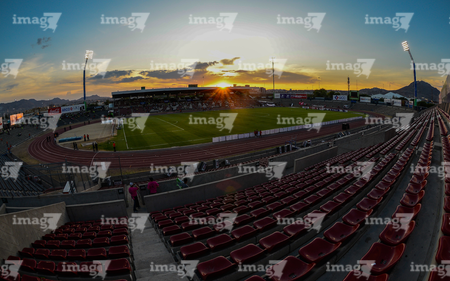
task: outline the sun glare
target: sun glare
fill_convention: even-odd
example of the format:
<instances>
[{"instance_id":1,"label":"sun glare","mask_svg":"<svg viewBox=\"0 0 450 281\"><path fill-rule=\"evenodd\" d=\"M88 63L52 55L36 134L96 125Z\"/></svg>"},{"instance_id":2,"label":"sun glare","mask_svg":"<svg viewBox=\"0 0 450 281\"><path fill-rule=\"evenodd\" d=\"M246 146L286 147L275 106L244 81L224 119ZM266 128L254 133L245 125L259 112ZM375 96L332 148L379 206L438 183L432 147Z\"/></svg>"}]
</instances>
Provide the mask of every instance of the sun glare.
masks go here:
<instances>
[{"instance_id":1,"label":"sun glare","mask_svg":"<svg viewBox=\"0 0 450 281\"><path fill-rule=\"evenodd\" d=\"M226 83L222 82L223 83L219 83L218 86L222 88L230 87L232 85L230 85Z\"/></svg>"}]
</instances>

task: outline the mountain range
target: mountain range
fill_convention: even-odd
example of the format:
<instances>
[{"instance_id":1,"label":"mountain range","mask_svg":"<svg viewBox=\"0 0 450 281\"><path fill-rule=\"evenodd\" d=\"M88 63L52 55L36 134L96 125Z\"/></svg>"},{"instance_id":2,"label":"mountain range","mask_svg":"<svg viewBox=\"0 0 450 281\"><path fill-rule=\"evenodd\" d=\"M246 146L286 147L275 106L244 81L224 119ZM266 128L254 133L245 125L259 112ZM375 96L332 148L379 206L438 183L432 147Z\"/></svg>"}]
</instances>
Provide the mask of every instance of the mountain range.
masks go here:
<instances>
[{"instance_id":1,"label":"mountain range","mask_svg":"<svg viewBox=\"0 0 450 281\"><path fill-rule=\"evenodd\" d=\"M395 90L387 90L379 88L362 89L358 91L361 94L366 94L370 96L377 94L385 94L389 92L396 93L408 98L414 98L414 81L408 85L399 89ZM432 100L436 102L439 100L440 91L436 88L432 86L428 83L424 81L417 81L417 99L425 99Z\"/></svg>"},{"instance_id":2,"label":"mountain range","mask_svg":"<svg viewBox=\"0 0 450 281\"><path fill-rule=\"evenodd\" d=\"M47 100L25 99L7 103L0 103L0 115L5 114L3 113L12 114L24 112L31 109L39 107L42 108L47 108L47 106L58 106L71 105L83 103L83 98L75 100L69 100L57 98ZM93 95L85 98L88 101L104 101L112 98L105 97L101 97L97 95Z\"/></svg>"}]
</instances>

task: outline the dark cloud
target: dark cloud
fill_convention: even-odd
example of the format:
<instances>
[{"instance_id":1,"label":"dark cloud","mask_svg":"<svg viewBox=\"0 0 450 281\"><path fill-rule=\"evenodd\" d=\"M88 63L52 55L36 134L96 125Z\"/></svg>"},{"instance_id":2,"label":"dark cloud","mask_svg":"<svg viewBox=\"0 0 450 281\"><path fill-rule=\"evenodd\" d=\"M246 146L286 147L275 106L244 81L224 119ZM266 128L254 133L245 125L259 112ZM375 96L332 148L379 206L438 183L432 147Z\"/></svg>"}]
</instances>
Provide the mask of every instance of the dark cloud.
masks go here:
<instances>
[{"instance_id":1,"label":"dark cloud","mask_svg":"<svg viewBox=\"0 0 450 281\"><path fill-rule=\"evenodd\" d=\"M234 61L238 59L240 59L240 57L235 57L232 59L223 59L219 61L224 65L234 65Z\"/></svg>"},{"instance_id":2,"label":"dark cloud","mask_svg":"<svg viewBox=\"0 0 450 281\"><path fill-rule=\"evenodd\" d=\"M216 61L212 61L214 62L208 62L200 63L202 62L197 63L196 67L194 68L197 70L205 70L209 67L219 63Z\"/></svg>"},{"instance_id":3,"label":"dark cloud","mask_svg":"<svg viewBox=\"0 0 450 281\"><path fill-rule=\"evenodd\" d=\"M9 84L11 85L6 86L5 90L7 91L12 89L18 86L20 84Z\"/></svg>"},{"instance_id":4,"label":"dark cloud","mask_svg":"<svg viewBox=\"0 0 450 281\"><path fill-rule=\"evenodd\" d=\"M44 37L42 38L38 38L37 41L36 45L41 46L42 49L44 49L50 46L50 44L46 44L51 41L51 37ZM31 46L34 47L34 44Z\"/></svg>"},{"instance_id":5,"label":"dark cloud","mask_svg":"<svg viewBox=\"0 0 450 281\"><path fill-rule=\"evenodd\" d=\"M104 77L103 76L98 74L89 78L90 79L104 79L115 78L119 78L123 76L128 76L132 74L132 70L115 70L111 71L107 71Z\"/></svg>"},{"instance_id":6,"label":"dark cloud","mask_svg":"<svg viewBox=\"0 0 450 281\"><path fill-rule=\"evenodd\" d=\"M145 76L145 77L163 79L180 79L182 78L183 70L181 69L179 70L170 71L166 70L144 71L142 71L138 74Z\"/></svg>"},{"instance_id":7,"label":"dark cloud","mask_svg":"<svg viewBox=\"0 0 450 281\"><path fill-rule=\"evenodd\" d=\"M124 78L121 80L119 81L122 83L133 82L135 81L144 79L145 78L138 76L134 76L136 77L130 77Z\"/></svg>"}]
</instances>

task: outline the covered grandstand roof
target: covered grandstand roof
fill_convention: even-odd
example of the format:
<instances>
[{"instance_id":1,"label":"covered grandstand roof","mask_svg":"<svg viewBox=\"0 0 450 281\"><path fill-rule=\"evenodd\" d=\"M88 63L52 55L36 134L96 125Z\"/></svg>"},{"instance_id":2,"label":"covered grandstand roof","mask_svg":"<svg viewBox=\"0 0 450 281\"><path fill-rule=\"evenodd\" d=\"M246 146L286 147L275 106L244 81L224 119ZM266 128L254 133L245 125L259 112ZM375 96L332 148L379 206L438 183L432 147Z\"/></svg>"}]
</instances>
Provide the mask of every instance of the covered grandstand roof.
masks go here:
<instances>
[{"instance_id":1,"label":"covered grandstand roof","mask_svg":"<svg viewBox=\"0 0 450 281\"><path fill-rule=\"evenodd\" d=\"M231 92L236 91L245 91L250 92L250 91L254 92L256 91L260 92L260 87L241 87L237 86L238 87L194 87L172 88L164 88L146 89L126 91L120 91L112 92L112 97L115 98L129 97L134 96L151 95L174 94L182 93L186 94L201 93L210 92L214 92L218 90L225 89Z\"/></svg>"}]
</instances>

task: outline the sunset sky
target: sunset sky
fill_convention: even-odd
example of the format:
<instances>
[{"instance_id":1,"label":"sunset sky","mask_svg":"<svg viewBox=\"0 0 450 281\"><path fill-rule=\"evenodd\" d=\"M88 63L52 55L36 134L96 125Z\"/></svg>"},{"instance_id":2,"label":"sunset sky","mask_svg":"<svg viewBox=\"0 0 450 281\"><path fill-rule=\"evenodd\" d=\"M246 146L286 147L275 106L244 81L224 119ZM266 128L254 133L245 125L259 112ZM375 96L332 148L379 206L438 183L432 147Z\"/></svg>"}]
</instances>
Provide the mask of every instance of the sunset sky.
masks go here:
<instances>
[{"instance_id":1,"label":"sunset sky","mask_svg":"<svg viewBox=\"0 0 450 281\"><path fill-rule=\"evenodd\" d=\"M427 63L433 70L417 70L417 80L423 80L440 89L450 67L439 70L432 68L446 59L450 62L450 10L445 0L423 1L334 1L330 0L308 1L291 0L275 1L258 0L232 1L110 1L25 1L19 0L0 3L0 22L3 41L0 51L2 70L0 77L0 102L8 102L25 98L45 99L54 98L74 99L82 97L82 72L85 50L94 50L93 60L89 60L86 82L87 95L111 96L112 91L146 88L183 87L192 83L206 86L238 84L272 88L272 77L269 70L271 57L275 57L275 81L277 89L316 89L320 86L327 89L347 90L347 76L351 79L351 89L357 89L376 87L394 90L409 84L413 78L409 55L402 50L401 42L408 41L416 63ZM358 60L374 60L373 66L358 76ZM36 17L42 24L18 24L19 17ZM55 17L46 13L61 13L56 25L52 24L45 30L47 20ZM327 69L327 64L342 63L348 65L346 70ZM117 17L123 23L106 25L106 17ZM370 24L370 17L383 17L384 24ZM23 59L15 74L11 60ZM283 24L282 17L292 17L297 21ZM414 13L409 21L404 15L396 16L397 13ZM68 70L68 64L76 64L80 70ZM198 22L199 18L206 18L207 24ZM176 70L187 66L189 71ZM103 68L107 73L99 73ZM320 16L325 12L322 22ZM195 71L189 69L195 65Z\"/></svg>"}]
</instances>

